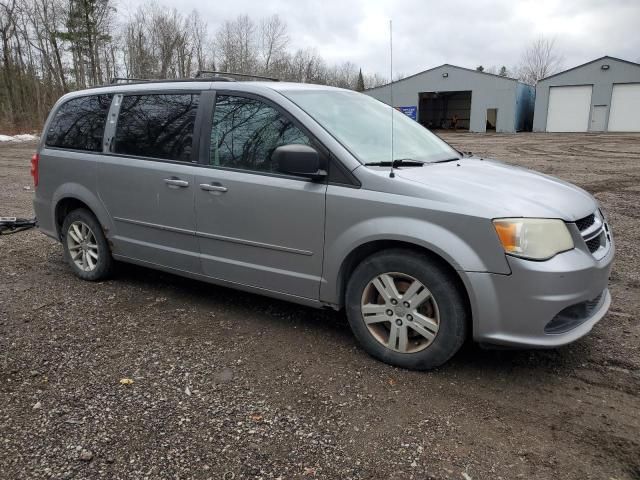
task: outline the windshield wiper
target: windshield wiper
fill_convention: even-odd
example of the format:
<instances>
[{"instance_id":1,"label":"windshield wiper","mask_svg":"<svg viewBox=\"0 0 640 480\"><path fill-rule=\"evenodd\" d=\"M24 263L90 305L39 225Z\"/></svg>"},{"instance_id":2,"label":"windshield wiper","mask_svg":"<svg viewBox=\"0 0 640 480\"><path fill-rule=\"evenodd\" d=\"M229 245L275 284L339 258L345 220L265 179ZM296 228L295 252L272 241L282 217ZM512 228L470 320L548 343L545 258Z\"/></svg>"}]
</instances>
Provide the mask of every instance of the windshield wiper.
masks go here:
<instances>
[{"instance_id":1,"label":"windshield wiper","mask_svg":"<svg viewBox=\"0 0 640 480\"><path fill-rule=\"evenodd\" d=\"M469 151L463 151L456 149L455 150L456 152L460 154L460 158L465 158L472 157L474 156L473 152Z\"/></svg>"},{"instance_id":2,"label":"windshield wiper","mask_svg":"<svg viewBox=\"0 0 640 480\"><path fill-rule=\"evenodd\" d=\"M431 163L444 163L449 162L456 161L460 160L460 157L453 157L455 158L451 158L440 160Z\"/></svg>"},{"instance_id":3,"label":"windshield wiper","mask_svg":"<svg viewBox=\"0 0 640 480\"><path fill-rule=\"evenodd\" d=\"M423 166L426 162L419 161L411 159L397 159L393 161L393 168L404 167L418 167ZM392 163L391 161L383 161L379 162L375 162L365 163L366 166L382 166L391 167Z\"/></svg>"}]
</instances>

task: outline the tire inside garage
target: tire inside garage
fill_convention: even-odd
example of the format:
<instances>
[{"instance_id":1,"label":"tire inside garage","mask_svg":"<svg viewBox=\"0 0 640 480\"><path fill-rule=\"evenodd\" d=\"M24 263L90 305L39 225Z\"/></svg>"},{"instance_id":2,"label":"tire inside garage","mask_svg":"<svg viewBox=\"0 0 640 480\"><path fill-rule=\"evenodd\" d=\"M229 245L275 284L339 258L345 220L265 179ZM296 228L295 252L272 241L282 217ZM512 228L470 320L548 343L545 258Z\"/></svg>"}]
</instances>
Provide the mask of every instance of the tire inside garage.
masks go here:
<instances>
[{"instance_id":1,"label":"tire inside garage","mask_svg":"<svg viewBox=\"0 0 640 480\"><path fill-rule=\"evenodd\" d=\"M614 132L640 132L640 83L631 83L629 84L614 84L613 87L610 112L608 126L608 130Z\"/></svg>"},{"instance_id":2,"label":"tire inside garage","mask_svg":"<svg viewBox=\"0 0 640 480\"><path fill-rule=\"evenodd\" d=\"M582 85L580 86L566 86L550 87L546 130L549 132L587 132L589 125L589 118L591 102L592 85Z\"/></svg>"}]
</instances>

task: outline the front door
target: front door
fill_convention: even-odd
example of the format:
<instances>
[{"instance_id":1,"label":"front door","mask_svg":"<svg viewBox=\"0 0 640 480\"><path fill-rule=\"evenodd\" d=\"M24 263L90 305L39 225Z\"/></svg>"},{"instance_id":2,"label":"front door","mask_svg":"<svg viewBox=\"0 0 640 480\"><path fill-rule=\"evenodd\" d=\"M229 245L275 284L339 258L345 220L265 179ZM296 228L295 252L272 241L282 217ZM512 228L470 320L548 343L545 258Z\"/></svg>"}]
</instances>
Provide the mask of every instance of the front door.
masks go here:
<instances>
[{"instance_id":1,"label":"front door","mask_svg":"<svg viewBox=\"0 0 640 480\"><path fill-rule=\"evenodd\" d=\"M196 176L196 211L197 235L200 245L203 272L212 277L241 284L312 299L318 299L323 255L326 183L315 183L306 179L279 174L271 159L271 154L277 146L288 144L310 144L311 140L294 122L275 107L258 98L217 94L211 130L202 134L210 136L210 147L205 164Z\"/></svg>"},{"instance_id":2,"label":"front door","mask_svg":"<svg viewBox=\"0 0 640 480\"><path fill-rule=\"evenodd\" d=\"M173 94L155 94L127 95L116 100L121 102L113 139L109 139L109 154L102 156L98 167L97 186L100 197L113 221L114 229L110 236L114 255L137 260L182 271L200 272L198 244L195 234L194 194L195 190L195 172L198 168L193 161L197 156L192 155L193 132L199 97L198 93L177 93Z\"/></svg>"},{"instance_id":3,"label":"front door","mask_svg":"<svg viewBox=\"0 0 640 480\"><path fill-rule=\"evenodd\" d=\"M592 111L591 124L591 131L597 132L604 131L606 122L605 123L606 118L607 106L602 105L598 105L593 107Z\"/></svg>"}]
</instances>

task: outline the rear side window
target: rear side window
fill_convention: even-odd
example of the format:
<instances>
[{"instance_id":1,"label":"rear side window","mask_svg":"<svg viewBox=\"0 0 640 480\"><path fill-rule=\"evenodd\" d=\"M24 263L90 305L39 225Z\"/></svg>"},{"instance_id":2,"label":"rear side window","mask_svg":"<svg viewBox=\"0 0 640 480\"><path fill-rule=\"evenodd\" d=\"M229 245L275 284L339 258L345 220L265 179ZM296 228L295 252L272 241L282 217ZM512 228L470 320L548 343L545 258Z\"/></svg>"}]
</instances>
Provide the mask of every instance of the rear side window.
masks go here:
<instances>
[{"instance_id":1,"label":"rear side window","mask_svg":"<svg viewBox=\"0 0 640 480\"><path fill-rule=\"evenodd\" d=\"M211 140L210 165L264 172L277 172L277 165L273 164L271 157L272 153L278 146L290 144L311 144L310 139L286 117L272 107L258 100L249 98L223 95L218 95L216 99Z\"/></svg>"},{"instance_id":2,"label":"rear side window","mask_svg":"<svg viewBox=\"0 0 640 480\"><path fill-rule=\"evenodd\" d=\"M149 94L147 95L132 95L123 97L116 129L115 141L113 151L122 154L182 161L191 161L191 156L194 126L199 98L199 94Z\"/></svg>"},{"instance_id":3,"label":"rear side window","mask_svg":"<svg viewBox=\"0 0 640 480\"><path fill-rule=\"evenodd\" d=\"M47 132L45 142L47 146L97 152L102 150L102 143L106 119L111 103L112 95L93 95L71 99L58 108Z\"/></svg>"}]
</instances>

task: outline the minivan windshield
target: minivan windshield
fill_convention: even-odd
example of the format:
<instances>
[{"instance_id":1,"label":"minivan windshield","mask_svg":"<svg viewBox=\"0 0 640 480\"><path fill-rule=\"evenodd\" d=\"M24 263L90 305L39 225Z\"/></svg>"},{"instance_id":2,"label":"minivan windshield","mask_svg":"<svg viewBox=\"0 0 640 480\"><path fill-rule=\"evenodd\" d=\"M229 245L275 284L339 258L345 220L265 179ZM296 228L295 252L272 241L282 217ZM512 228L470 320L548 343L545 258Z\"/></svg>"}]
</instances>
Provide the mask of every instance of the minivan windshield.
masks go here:
<instances>
[{"instance_id":1,"label":"minivan windshield","mask_svg":"<svg viewBox=\"0 0 640 480\"><path fill-rule=\"evenodd\" d=\"M404 114L379 101L361 93L339 90L289 90L281 92L310 115L362 163L373 164L393 160L412 160L422 162L437 162L458 159L459 153L431 132ZM393 115L393 158L391 154L392 139L391 134L392 111Z\"/></svg>"}]
</instances>

